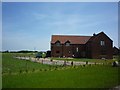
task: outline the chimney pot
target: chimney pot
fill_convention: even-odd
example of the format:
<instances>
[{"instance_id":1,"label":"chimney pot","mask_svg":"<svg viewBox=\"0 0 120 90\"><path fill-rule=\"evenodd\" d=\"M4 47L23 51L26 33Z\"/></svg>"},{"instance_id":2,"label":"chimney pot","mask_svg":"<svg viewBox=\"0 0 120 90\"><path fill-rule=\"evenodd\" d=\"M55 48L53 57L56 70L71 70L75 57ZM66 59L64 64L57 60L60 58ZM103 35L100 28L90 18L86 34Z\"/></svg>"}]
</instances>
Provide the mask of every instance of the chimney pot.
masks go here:
<instances>
[{"instance_id":1,"label":"chimney pot","mask_svg":"<svg viewBox=\"0 0 120 90\"><path fill-rule=\"evenodd\" d=\"M93 35L94 36L96 36L95 32Z\"/></svg>"}]
</instances>

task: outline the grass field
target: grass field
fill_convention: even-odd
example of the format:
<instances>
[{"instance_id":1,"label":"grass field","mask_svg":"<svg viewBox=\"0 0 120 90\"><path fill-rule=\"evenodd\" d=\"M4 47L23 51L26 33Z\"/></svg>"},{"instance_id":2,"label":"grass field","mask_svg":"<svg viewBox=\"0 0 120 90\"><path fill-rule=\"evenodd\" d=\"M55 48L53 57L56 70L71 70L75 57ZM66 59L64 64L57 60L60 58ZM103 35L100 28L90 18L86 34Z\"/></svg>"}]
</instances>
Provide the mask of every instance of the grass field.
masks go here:
<instances>
[{"instance_id":1,"label":"grass field","mask_svg":"<svg viewBox=\"0 0 120 90\"><path fill-rule=\"evenodd\" d=\"M29 61L19 60L12 57L14 55L10 53L6 53L4 54L3 55L3 72L9 74L3 74L2 78L2 82L3 88L111 88L120 84L120 82L118 76L118 72L119 68L117 67L113 67L110 65L96 65L88 66L90 65L83 67L84 66L72 67L62 67L54 68L57 66L52 66L35 63ZM19 73L18 74L19 70L26 70L26 62L27 64L27 68L29 72ZM33 73L32 70L34 67L35 71ZM12 73L9 73L9 71L10 69ZM40 69L43 69L41 72ZM17 73L15 74L11 74L13 73Z\"/></svg>"},{"instance_id":2,"label":"grass field","mask_svg":"<svg viewBox=\"0 0 120 90\"><path fill-rule=\"evenodd\" d=\"M28 61L24 60L20 60L12 57L15 55L12 53L5 53L3 54L2 55L2 70L4 73L11 72L19 72L20 70L25 71L26 70L41 69L46 69L55 67L56 66L45 65L38 63Z\"/></svg>"}]
</instances>

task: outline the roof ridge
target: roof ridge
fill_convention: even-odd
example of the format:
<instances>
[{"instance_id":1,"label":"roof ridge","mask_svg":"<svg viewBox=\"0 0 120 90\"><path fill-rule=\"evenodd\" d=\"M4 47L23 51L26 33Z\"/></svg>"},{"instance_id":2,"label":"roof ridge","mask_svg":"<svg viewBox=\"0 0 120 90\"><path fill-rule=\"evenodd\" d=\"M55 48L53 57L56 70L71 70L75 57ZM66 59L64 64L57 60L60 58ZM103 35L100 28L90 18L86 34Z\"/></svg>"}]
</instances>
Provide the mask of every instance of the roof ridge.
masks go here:
<instances>
[{"instance_id":1,"label":"roof ridge","mask_svg":"<svg viewBox=\"0 0 120 90\"><path fill-rule=\"evenodd\" d=\"M80 36L85 37L91 37L93 36L81 35L51 35L54 36L71 36L82 37Z\"/></svg>"}]
</instances>

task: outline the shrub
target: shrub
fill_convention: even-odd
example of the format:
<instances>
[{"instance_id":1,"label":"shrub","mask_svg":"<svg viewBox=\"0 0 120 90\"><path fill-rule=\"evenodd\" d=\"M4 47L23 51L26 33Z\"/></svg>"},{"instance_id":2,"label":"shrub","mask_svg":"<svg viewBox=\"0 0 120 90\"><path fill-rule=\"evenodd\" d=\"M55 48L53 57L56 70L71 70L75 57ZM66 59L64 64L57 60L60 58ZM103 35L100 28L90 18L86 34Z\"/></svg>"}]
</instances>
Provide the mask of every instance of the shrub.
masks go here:
<instances>
[{"instance_id":1,"label":"shrub","mask_svg":"<svg viewBox=\"0 0 120 90\"><path fill-rule=\"evenodd\" d=\"M33 68L32 72L34 72L36 70Z\"/></svg>"},{"instance_id":2,"label":"shrub","mask_svg":"<svg viewBox=\"0 0 120 90\"><path fill-rule=\"evenodd\" d=\"M22 73L22 70L18 71L21 73Z\"/></svg>"},{"instance_id":3,"label":"shrub","mask_svg":"<svg viewBox=\"0 0 120 90\"><path fill-rule=\"evenodd\" d=\"M85 65L82 66L85 67Z\"/></svg>"},{"instance_id":4,"label":"shrub","mask_svg":"<svg viewBox=\"0 0 120 90\"><path fill-rule=\"evenodd\" d=\"M27 68L26 70L25 70L27 74L28 72Z\"/></svg>"},{"instance_id":5,"label":"shrub","mask_svg":"<svg viewBox=\"0 0 120 90\"><path fill-rule=\"evenodd\" d=\"M44 71L47 71L47 69L44 69Z\"/></svg>"}]
</instances>

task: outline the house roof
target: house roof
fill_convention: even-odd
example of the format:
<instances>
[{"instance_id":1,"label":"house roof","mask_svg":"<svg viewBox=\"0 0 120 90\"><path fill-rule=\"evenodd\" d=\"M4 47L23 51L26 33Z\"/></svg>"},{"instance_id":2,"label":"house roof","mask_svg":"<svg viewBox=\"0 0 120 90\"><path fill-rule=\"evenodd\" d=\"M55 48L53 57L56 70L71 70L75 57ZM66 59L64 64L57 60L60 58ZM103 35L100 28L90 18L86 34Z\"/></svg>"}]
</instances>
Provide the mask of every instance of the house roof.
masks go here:
<instances>
[{"instance_id":1,"label":"house roof","mask_svg":"<svg viewBox=\"0 0 120 90\"><path fill-rule=\"evenodd\" d=\"M93 36L79 36L65 35L52 35L52 38L51 43L55 43L56 41L60 41L60 43L64 44L65 42L70 41L71 44L84 44Z\"/></svg>"},{"instance_id":2,"label":"house roof","mask_svg":"<svg viewBox=\"0 0 120 90\"><path fill-rule=\"evenodd\" d=\"M89 41L93 41L96 37L102 34L104 34L108 39L112 41L104 32L99 32L101 33L95 34L89 39Z\"/></svg>"}]
</instances>

